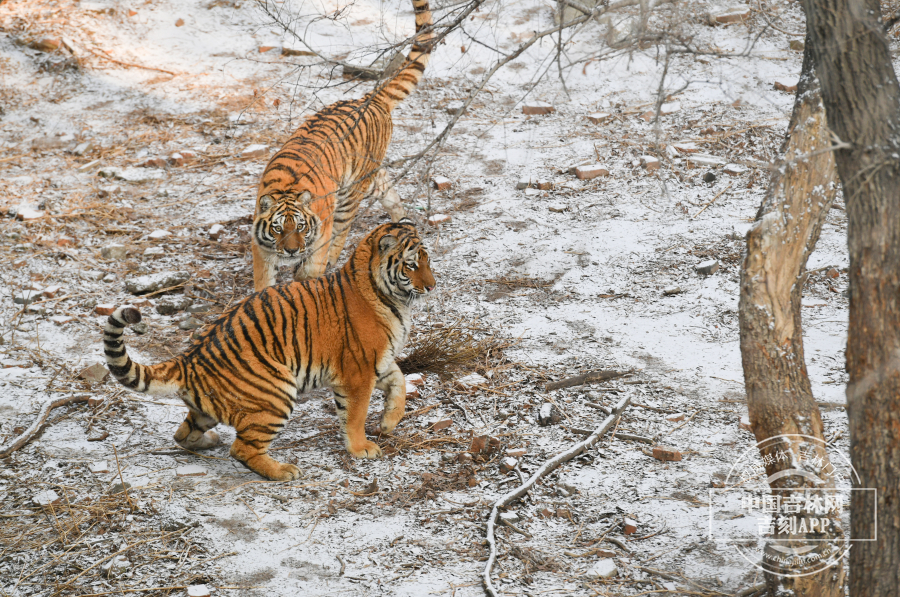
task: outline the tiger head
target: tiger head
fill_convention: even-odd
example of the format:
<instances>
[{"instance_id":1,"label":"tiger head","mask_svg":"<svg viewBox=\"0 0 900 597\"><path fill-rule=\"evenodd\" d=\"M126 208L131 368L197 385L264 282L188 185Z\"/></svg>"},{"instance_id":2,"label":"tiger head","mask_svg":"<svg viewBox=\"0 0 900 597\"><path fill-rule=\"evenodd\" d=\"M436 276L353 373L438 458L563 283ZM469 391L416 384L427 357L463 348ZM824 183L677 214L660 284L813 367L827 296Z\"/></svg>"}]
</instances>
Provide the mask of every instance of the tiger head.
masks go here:
<instances>
[{"instance_id":1,"label":"tiger head","mask_svg":"<svg viewBox=\"0 0 900 597\"><path fill-rule=\"evenodd\" d=\"M377 255L373 268L375 275L375 281L381 291L407 305L433 291L436 285L435 279L430 266L430 260L428 252L422 244L412 221L404 217L398 223L381 225L369 236L373 255Z\"/></svg>"},{"instance_id":2,"label":"tiger head","mask_svg":"<svg viewBox=\"0 0 900 597\"><path fill-rule=\"evenodd\" d=\"M260 197L253 226L254 242L268 252L283 260L292 261L303 259L318 233L320 221L307 206L312 194L307 191L299 196L283 195L277 197L267 194Z\"/></svg>"}]
</instances>

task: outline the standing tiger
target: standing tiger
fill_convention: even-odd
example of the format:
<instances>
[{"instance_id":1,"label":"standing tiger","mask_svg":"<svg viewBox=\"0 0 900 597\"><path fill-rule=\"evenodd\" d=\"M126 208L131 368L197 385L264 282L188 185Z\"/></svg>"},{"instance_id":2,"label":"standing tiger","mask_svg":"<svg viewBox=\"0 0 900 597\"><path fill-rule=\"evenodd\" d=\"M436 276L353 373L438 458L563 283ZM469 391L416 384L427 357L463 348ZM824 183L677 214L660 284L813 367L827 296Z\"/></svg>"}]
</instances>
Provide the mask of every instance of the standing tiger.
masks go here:
<instances>
[{"instance_id":1,"label":"standing tiger","mask_svg":"<svg viewBox=\"0 0 900 597\"><path fill-rule=\"evenodd\" d=\"M429 59L434 36L428 0L412 0L415 12L416 35L410 52L395 76L360 99L334 103L306 120L269 162L259 183L253 230L252 249L255 291L259 291L275 283L278 264L294 265L294 280L321 276L328 267L335 264L344 246L351 225L363 198L370 194L376 194L395 222L405 214L398 196L389 185L381 165L392 135L391 110L410 94L419 82Z\"/></svg>"},{"instance_id":2,"label":"standing tiger","mask_svg":"<svg viewBox=\"0 0 900 597\"><path fill-rule=\"evenodd\" d=\"M405 379L395 361L408 336L411 304L435 288L429 257L410 221L404 218L398 223L383 224L366 236L342 268L319 278L270 287L243 300L202 332L185 353L150 367L131 361L122 338L125 325L140 322L140 312L132 307L120 307L110 316L104 329L105 354L109 370L125 387L147 394L178 393L190 410L173 437L184 447L195 451L217 445L218 435L210 430L219 422L235 427L236 438L231 447L231 455L264 478L287 481L299 477L298 467L277 461L267 454L270 443L288 421L298 393L321 387L332 387L346 449L354 456L374 459L383 453L376 443L366 440L364 426L372 391L377 388L385 392L385 405L380 425L381 433L391 433L404 414L406 389Z\"/></svg>"}]
</instances>

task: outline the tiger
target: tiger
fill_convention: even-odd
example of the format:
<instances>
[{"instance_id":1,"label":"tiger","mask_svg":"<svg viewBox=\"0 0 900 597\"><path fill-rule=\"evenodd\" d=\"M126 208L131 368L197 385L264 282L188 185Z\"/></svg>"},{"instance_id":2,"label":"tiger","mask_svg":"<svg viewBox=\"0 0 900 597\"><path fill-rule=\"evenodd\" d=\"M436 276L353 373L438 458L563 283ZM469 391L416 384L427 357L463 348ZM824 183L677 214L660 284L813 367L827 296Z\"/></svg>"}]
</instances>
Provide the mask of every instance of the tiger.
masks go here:
<instances>
[{"instance_id":1,"label":"tiger","mask_svg":"<svg viewBox=\"0 0 900 597\"><path fill-rule=\"evenodd\" d=\"M230 450L231 456L264 478L283 482L300 477L295 465L276 461L268 454L270 444L290 418L298 394L325 387L331 387L346 451L357 458L379 458L383 449L365 437L364 425L373 388L384 391L384 408L380 421L380 433L390 434L404 415L407 383L396 362L410 331L412 306L436 288L429 255L410 219L403 218L399 222L380 225L364 238L341 268L319 278L274 285L241 301L198 334L184 353L164 362L148 366L136 363L128 356L123 338L125 325L140 323L141 313L132 306L118 306L104 325L103 343L108 369L119 382L131 390L147 394L178 394L189 409L173 438L184 448L195 451L214 447L220 439L213 429L219 422L233 427L237 434Z\"/></svg>"},{"instance_id":2,"label":"tiger","mask_svg":"<svg viewBox=\"0 0 900 597\"><path fill-rule=\"evenodd\" d=\"M412 0L415 13L416 33L412 47L396 75L360 99L336 102L313 115L301 125L267 164L258 186L251 241L255 291L275 284L278 265L294 266L293 280L318 277L337 262L362 199L368 195L377 196L394 222L405 215L398 193L388 183L386 172L381 168L392 134L391 111L416 88L429 60L434 37L432 16L428 0Z\"/></svg>"}]
</instances>

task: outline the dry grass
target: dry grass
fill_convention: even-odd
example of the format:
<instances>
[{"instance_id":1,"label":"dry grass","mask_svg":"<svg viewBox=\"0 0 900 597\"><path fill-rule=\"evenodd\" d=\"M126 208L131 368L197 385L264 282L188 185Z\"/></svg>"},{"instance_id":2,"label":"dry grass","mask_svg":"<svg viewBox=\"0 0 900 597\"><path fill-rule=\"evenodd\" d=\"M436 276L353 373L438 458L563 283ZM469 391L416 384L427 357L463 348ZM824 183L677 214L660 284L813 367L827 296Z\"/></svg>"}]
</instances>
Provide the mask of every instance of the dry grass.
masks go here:
<instances>
[{"instance_id":1,"label":"dry grass","mask_svg":"<svg viewBox=\"0 0 900 597\"><path fill-rule=\"evenodd\" d=\"M514 277L504 276L498 279L487 279L485 282L491 283L507 287L511 289L522 288L527 288L538 289L550 287L555 283L554 281L542 280L524 276Z\"/></svg>"},{"instance_id":2,"label":"dry grass","mask_svg":"<svg viewBox=\"0 0 900 597\"><path fill-rule=\"evenodd\" d=\"M408 345L407 355L398 361L398 365L404 374L419 373L433 373L444 379L459 371L485 370L502 361L504 349L509 348L514 342L491 335L478 339L466 328L462 326L459 321L449 326L418 333L414 330Z\"/></svg>"}]
</instances>

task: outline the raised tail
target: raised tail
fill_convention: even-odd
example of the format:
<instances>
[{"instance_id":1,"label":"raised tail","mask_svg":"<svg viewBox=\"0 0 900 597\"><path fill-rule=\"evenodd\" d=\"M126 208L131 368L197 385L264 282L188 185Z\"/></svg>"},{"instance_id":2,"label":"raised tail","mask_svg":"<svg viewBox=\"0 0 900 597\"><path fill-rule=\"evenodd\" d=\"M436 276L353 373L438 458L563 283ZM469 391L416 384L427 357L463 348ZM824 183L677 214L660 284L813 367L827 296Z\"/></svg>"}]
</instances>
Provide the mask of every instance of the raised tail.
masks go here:
<instances>
[{"instance_id":1,"label":"raised tail","mask_svg":"<svg viewBox=\"0 0 900 597\"><path fill-rule=\"evenodd\" d=\"M136 363L128 356L122 336L126 326L141 322L141 313L135 307L119 307L110 315L104 328L104 350L108 368L114 377L125 386L137 392L152 394L163 394L172 393L182 388L180 371L172 360L153 366L146 366Z\"/></svg>"},{"instance_id":2,"label":"raised tail","mask_svg":"<svg viewBox=\"0 0 900 597\"><path fill-rule=\"evenodd\" d=\"M433 21L428 0L412 0L415 13L416 29L416 34L410 51L398 72L381 87L375 90L375 96L382 100L391 110L400 102L412 93L421 79L425 68L429 60L435 35L432 29Z\"/></svg>"}]
</instances>

